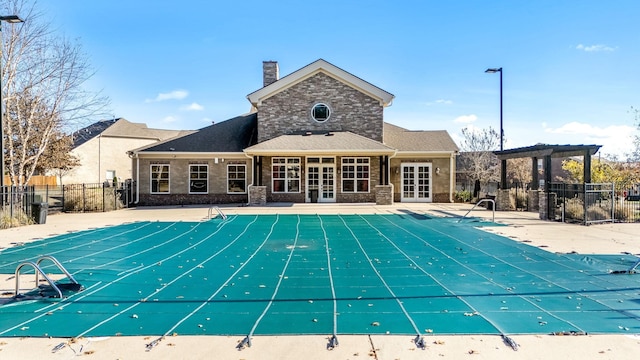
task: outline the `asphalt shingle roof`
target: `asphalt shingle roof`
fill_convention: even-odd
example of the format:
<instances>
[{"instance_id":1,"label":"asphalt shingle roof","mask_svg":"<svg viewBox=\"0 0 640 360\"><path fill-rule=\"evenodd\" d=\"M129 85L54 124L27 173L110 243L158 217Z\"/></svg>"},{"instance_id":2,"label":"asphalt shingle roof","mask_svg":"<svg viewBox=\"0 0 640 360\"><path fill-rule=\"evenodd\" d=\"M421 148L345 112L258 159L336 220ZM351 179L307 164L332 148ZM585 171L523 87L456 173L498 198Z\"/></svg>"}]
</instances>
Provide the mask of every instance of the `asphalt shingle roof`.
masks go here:
<instances>
[{"instance_id":1,"label":"asphalt shingle roof","mask_svg":"<svg viewBox=\"0 0 640 360\"><path fill-rule=\"evenodd\" d=\"M429 131L416 131L410 130L384 122L384 133L383 140L385 144L394 148L400 151L415 151L438 152L455 152L460 151L458 147L450 136L447 131L443 130Z\"/></svg>"},{"instance_id":2,"label":"asphalt shingle roof","mask_svg":"<svg viewBox=\"0 0 640 360\"><path fill-rule=\"evenodd\" d=\"M360 151L365 152L392 152L394 149L381 143L365 137L346 131L340 131L338 132L303 132L298 134L284 135L263 142L246 149L247 152L281 151L282 152L300 151L347 152L356 152Z\"/></svg>"},{"instance_id":3,"label":"asphalt shingle roof","mask_svg":"<svg viewBox=\"0 0 640 360\"><path fill-rule=\"evenodd\" d=\"M173 139L168 140L161 143L137 150L144 152L166 152L170 151L181 152L241 152L246 148L257 142L257 113L240 116L208 126L188 135Z\"/></svg>"}]
</instances>

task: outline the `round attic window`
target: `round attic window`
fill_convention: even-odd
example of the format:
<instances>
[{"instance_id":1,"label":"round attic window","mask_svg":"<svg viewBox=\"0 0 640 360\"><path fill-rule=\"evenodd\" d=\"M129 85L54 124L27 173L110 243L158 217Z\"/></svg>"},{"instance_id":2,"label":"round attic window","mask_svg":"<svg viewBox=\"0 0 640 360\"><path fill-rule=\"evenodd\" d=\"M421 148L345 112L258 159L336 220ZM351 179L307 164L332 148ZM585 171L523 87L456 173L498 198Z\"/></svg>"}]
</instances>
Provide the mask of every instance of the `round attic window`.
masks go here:
<instances>
[{"instance_id":1,"label":"round attic window","mask_svg":"<svg viewBox=\"0 0 640 360\"><path fill-rule=\"evenodd\" d=\"M331 110L330 109L326 104L322 103L318 103L313 106L311 110L311 115L314 120L319 122L323 122L327 121L330 117Z\"/></svg>"}]
</instances>

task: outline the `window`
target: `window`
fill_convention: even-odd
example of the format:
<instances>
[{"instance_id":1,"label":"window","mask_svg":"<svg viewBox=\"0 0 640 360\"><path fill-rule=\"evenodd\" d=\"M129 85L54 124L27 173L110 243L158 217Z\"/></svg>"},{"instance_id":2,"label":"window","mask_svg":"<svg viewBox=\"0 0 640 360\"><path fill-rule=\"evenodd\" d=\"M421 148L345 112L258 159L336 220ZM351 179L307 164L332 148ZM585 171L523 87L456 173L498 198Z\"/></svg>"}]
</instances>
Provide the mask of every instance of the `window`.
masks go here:
<instances>
[{"instance_id":1,"label":"window","mask_svg":"<svg viewBox=\"0 0 640 360\"><path fill-rule=\"evenodd\" d=\"M150 170L151 174L151 193L159 194L164 193L169 193L170 185L169 171L170 167L169 165L152 165Z\"/></svg>"},{"instance_id":2,"label":"window","mask_svg":"<svg viewBox=\"0 0 640 360\"><path fill-rule=\"evenodd\" d=\"M353 192L357 193L362 192L369 192L369 170L370 172L369 158L363 157L365 158L342 158L342 192Z\"/></svg>"},{"instance_id":3,"label":"window","mask_svg":"<svg viewBox=\"0 0 640 360\"><path fill-rule=\"evenodd\" d=\"M281 193L300 193L300 158L272 158L272 192Z\"/></svg>"},{"instance_id":4,"label":"window","mask_svg":"<svg viewBox=\"0 0 640 360\"><path fill-rule=\"evenodd\" d=\"M229 193L246 193L246 165L238 164L232 164L227 166L227 182L228 186L227 191Z\"/></svg>"},{"instance_id":5,"label":"window","mask_svg":"<svg viewBox=\"0 0 640 360\"><path fill-rule=\"evenodd\" d=\"M208 165L189 165L189 193L208 193Z\"/></svg>"},{"instance_id":6,"label":"window","mask_svg":"<svg viewBox=\"0 0 640 360\"><path fill-rule=\"evenodd\" d=\"M317 103L319 104L314 105L311 110L311 115L314 120L319 122L323 122L328 120L331 112L329 107L325 104L321 103Z\"/></svg>"}]
</instances>

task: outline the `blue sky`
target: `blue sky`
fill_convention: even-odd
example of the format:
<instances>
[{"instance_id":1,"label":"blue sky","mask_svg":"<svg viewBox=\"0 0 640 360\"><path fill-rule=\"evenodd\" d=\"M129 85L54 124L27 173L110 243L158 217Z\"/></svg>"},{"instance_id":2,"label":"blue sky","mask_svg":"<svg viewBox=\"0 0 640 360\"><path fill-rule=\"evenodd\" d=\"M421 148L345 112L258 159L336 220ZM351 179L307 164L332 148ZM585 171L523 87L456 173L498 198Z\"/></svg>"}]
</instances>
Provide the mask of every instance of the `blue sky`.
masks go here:
<instances>
[{"instance_id":1,"label":"blue sky","mask_svg":"<svg viewBox=\"0 0 640 360\"><path fill-rule=\"evenodd\" d=\"M393 104L385 110L385 121L414 130L447 130L456 141L463 126L499 129L499 74L485 74L485 68L503 67L503 92L505 148L540 144L603 144L602 153L623 155L631 149L631 141L636 129L630 107L640 107L638 88L640 81L640 3L636 0L594 1L590 0L482 1L332 1L222 1L200 0L167 1L95 0L40 1L39 5L57 33L79 41L97 73L86 86L111 98L112 116L145 123L151 128L196 129L248 112L250 107L246 95L262 87L262 60L278 60L281 77L321 58L396 95Z\"/></svg>"}]
</instances>

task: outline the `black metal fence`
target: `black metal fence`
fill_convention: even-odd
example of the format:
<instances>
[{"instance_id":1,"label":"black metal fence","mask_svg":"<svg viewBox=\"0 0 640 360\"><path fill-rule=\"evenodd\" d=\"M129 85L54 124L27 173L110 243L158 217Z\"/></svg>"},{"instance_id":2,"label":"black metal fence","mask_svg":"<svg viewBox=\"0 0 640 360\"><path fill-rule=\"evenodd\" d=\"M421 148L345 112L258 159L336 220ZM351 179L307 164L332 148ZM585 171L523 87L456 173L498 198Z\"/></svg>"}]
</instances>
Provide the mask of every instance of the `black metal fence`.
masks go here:
<instances>
[{"instance_id":1,"label":"black metal fence","mask_svg":"<svg viewBox=\"0 0 640 360\"><path fill-rule=\"evenodd\" d=\"M0 220L2 227L11 227L14 220L20 222L23 217L34 217L34 206L47 207L49 212L105 212L133 206L135 199L135 184L129 180L115 185L109 182L89 184L76 184L55 186L49 185L20 187L6 186L0 189Z\"/></svg>"},{"instance_id":2,"label":"black metal fence","mask_svg":"<svg viewBox=\"0 0 640 360\"><path fill-rule=\"evenodd\" d=\"M547 195L547 202L549 219L566 222L582 223L586 225L603 222L640 222L640 198L637 199L631 196L625 196L626 192L616 191L615 184L610 183L600 184L571 184L554 182L549 184L549 191Z\"/></svg>"}]
</instances>

